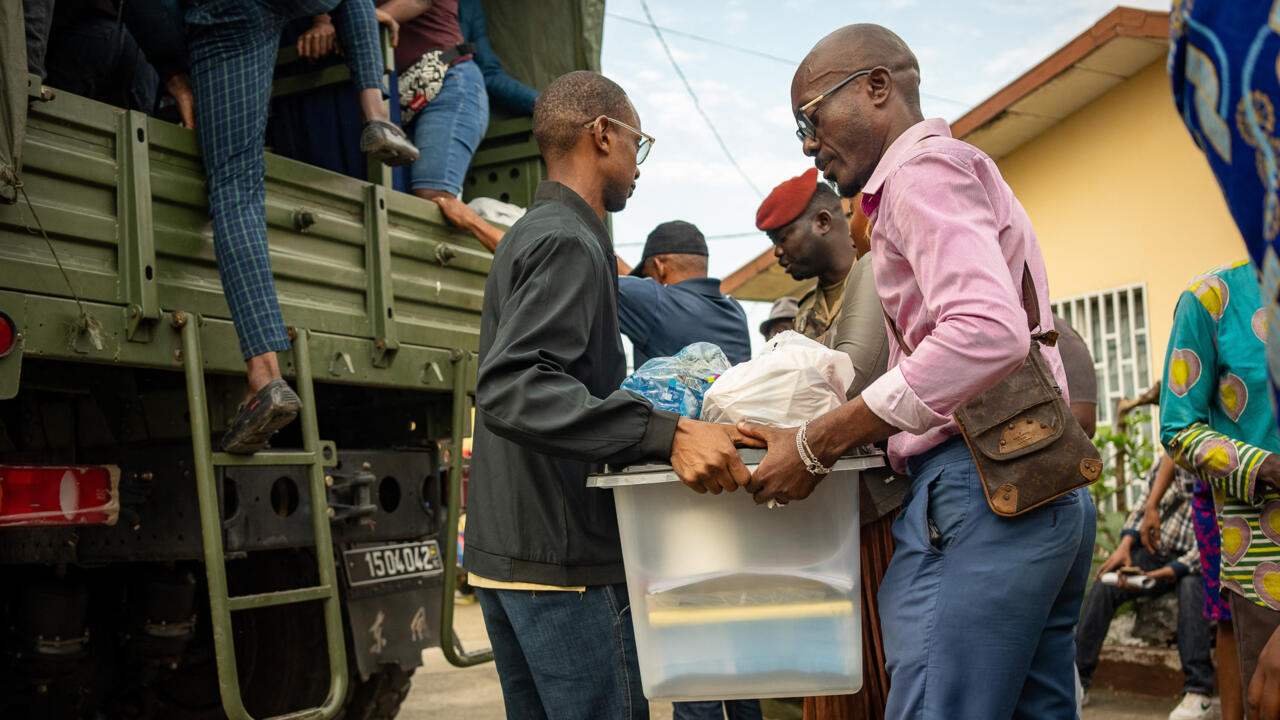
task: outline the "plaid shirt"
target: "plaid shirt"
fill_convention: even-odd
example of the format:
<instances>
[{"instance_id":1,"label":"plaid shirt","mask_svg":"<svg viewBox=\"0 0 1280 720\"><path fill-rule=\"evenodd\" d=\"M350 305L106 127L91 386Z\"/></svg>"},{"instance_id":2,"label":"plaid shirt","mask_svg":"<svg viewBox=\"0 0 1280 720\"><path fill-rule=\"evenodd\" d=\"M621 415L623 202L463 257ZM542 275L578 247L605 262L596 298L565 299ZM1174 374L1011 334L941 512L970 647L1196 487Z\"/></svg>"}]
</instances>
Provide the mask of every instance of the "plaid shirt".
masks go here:
<instances>
[{"instance_id":1,"label":"plaid shirt","mask_svg":"<svg viewBox=\"0 0 1280 720\"><path fill-rule=\"evenodd\" d=\"M1199 573L1201 569L1199 551L1195 536L1193 518L1193 494L1196 480L1195 476L1180 466L1176 466L1174 481L1159 503L1158 509L1161 520L1159 550L1161 555L1174 558L1168 564L1178 577L1191 573ZM1151 469L1145 488L1135 503L1121 535L1131 535L1140 543L1139 531L1158 465Z\"/></svg>"}]
</instances>

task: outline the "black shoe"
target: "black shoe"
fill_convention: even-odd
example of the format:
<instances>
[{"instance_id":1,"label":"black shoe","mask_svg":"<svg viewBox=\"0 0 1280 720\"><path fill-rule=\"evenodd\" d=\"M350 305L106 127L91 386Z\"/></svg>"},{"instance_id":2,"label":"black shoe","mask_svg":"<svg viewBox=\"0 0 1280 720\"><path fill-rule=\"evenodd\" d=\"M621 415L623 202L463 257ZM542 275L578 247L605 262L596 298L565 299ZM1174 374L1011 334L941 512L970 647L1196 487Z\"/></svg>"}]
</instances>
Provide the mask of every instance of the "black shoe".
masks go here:
<instances>
[{"instance_id":1,"label":"black shoe","mask_svg":"<svg viewBox=\"0 0 1280 720\"><path fill-rule=\"evenodd\" d=\"M225 452L236 454L253 454L263 449L275 432L293 420L301 408L300 399L282 378L270 382L258 391L253 398L241 405L233 421L231 429L223 436L222 447Z\"/></svg>"},{"instance_id":2,"label":"black shoe","mask_svg":"<svg viewBox=\"0 0 1280 720\"><path fill-rule=\"evenodd\" d=\"M419 158L419 150L407 138L403 130L392 123L376 120L372 120L365 125L362 131L360 141L360 150L365 153L381 161L387 166L394 167L410 164Z\"/></svg>"}]
</instances>

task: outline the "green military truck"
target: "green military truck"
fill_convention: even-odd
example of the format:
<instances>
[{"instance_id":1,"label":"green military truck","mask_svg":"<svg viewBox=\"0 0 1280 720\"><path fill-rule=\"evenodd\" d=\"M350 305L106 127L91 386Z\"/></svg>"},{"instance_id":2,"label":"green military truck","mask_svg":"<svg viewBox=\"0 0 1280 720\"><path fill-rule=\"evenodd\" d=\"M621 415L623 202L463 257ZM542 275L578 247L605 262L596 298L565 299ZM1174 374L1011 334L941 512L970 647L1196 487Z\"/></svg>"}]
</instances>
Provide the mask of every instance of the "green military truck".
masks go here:
<instances>
[{"instance_id":1,"label":"green military truck","mask_svg":"<svg viewBox=\"0 0 1280 720\"><path fill-rule=\"evenodd\" d=\"M199 150L192 131L40 85L26 70L21 2L4 2L0 21L0 718L394 718L425 647L439 646L456 665L483 662L487 653L464 653L451 629L460 482L488 253L470 237L449 227L433 203L389 189L387 172L374 166L365 182L268 154L266 215L276 285L294 343L280 365L305 402L303 414L263 452L246 458L213 451L244 390L244 367L216 271ZM568 69L599 69L603 0L484 0L492 42L512 76L538 88ZM525 119L496 118L468 176L466 193L527 205L543 169ZM340 67L280 81L277 94L346 80Z\"/></svg>"}]
</instances>

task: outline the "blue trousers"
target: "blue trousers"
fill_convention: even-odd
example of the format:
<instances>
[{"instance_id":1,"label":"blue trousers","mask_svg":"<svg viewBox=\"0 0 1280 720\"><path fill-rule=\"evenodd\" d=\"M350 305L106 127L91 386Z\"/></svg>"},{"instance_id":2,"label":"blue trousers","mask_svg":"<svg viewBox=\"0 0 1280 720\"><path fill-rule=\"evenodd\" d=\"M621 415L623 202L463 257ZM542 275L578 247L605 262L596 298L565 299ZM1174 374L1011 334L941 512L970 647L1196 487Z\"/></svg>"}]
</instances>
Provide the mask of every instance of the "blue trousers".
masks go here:
<instances>
[{"instance_id":1,"label":"blue trousers","mask_svg":"<svg viewBox=\"0 0 1280 720\"><path fill-rule=\"evenodd\" d=\"M1088 491L1081 489L1013 519L998 516L988 508L974 461L958 436L908 462L912 485L892 529L896 548L878 595L890 688L885 717L890 720L1071 720L1077 716L1074 695L1074 631L1088 577L1097 517Z\"/></svg>"},{"instance_id":2,"label":"blue trousers","mask_svg":"<svg viewBox=\"0 0 1280 720\"><path fill-rule=\"evenodd\" d=\"M673 720L727 720L762 720L762 712L760 702L756 700L730 700L728 701L698 701L673 703Z\"/></svg>"},{"instance_id":3,"label":"blue trousers","mask_svg":"<svg viewBox=\"0 0 1280 720\"><path fill-rule=\"evenodd\" d=\"M1210 622L1204 615L1204 581L1199 573L1190 573L1174 581L1163 580L1146 590L1132 592L1095 581L1082 613L1077 635L1077 664L1083 687L1090 687L1093 674L1098 664L1101 650L1115 612L1121 604L1138 596L1156 597L1172 591L1176 592L1178 599L1177 632L1176 638L1184 676L1183 692L1213 695L1214 669L1211 657L1212 631ZM1154 556L1139 544L1131 550L1132 563L1146 572L1168 566L1173 557Z\"/></svg>"},{"instance_id":4,"label":"blue trousers","mask_svg":"<svg viewBox=\"0 0 1280 720\"><path fill-rule=\"evenodd\" d=\"M498 670L508 720L648 720L648 702L643 695L626 585L590 586L585 592L565 591L525 591L476 588Z\"/></svg>"},{"instance_id":5,"label":"blue trousers","mask_svg":"<svg viewBox=\"0 0 1280 720\"><path fill-rule=\"evenodd\" d=\"M185 13L198 136L204 162L219 273L244 358L291 348L275 290L266 238L264 137L273 70L283 25L296 17L330 12L357 89L382 88L382 65L374 4L369 0L197 0Z\"/></svg>"}]
</instances>

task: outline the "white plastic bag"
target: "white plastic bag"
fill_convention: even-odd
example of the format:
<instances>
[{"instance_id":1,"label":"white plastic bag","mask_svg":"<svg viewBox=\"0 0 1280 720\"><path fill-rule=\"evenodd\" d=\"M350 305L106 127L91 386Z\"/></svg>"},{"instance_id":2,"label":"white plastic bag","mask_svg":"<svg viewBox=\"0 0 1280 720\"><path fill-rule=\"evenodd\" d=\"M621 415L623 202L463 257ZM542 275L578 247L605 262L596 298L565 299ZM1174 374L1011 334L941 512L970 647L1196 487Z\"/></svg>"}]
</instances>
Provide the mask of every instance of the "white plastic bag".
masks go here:
<instances>
[{"instance_id":1,"label":"white plastic bag","mask_svg":"<svg viewBox=\"0 0 1280 720\"><path fill-rule=\"evenodd\" d=\"M743 419L777 427L792 427L813 419L844 404L847 389L853 381L855 374L851 359L844 353L830 349L793 331L786 331L769 340L760 356L732 367L718 378L705 395L701 420L733 424Z\"/></svg>"}]
</instances>

